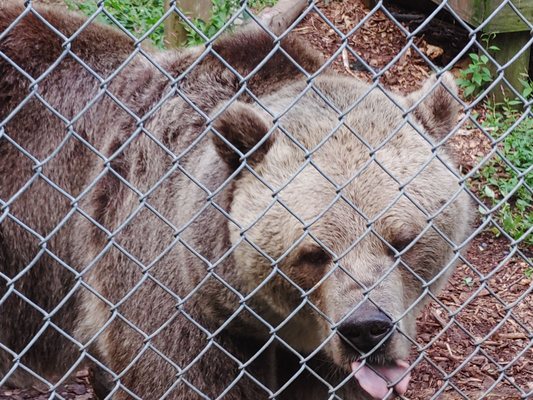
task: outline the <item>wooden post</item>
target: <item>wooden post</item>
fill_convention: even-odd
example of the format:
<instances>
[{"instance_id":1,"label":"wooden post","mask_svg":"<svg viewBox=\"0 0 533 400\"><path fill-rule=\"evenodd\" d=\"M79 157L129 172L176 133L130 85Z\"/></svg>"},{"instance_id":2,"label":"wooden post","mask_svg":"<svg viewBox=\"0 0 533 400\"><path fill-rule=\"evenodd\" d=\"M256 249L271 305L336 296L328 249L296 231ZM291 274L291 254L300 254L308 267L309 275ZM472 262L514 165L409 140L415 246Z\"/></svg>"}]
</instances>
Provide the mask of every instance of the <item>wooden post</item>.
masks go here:
<instances>
[{"instance_id":1,"label":"wooden post","mask_svg":"<svg viewBox=\"0 0 533 400\"><path fill-rule=\"evenodd\" d=\"M530 31L522 31L520 32L512 32L500 33L490 40L489 46L496 46L501 50L490 53L501 66L510 60L521 50L526 46L531 37ZM530 47L527 47L515 61L504 70L504 76L509 83L516 91L521 92L523 88L519 80L525 78L520 74L528 73L529 64L531 53ZM506 98L511 99L516 97L507 84L502 81L492 93L496 102L501 102ZM490 68L495 72L496 68Z\"/></svg>"},{"instance_id":2,"label":"wooden post","mask_svg":"<svg viewBox=\"0 0 533 400\"><path fill-rule=\"evenodd\" d=\"M533 37L529 27L508 4L501 8L496 15L492 16L493 11L500 6L502 0L446 0L448 5L464 20L475 27L486 22L483 32L492 36L489 45L496 45L501 50L490 53L501 66L511 60L528 42ZM504 75L510 85L518 91L522 91L522 86L519 82L520 74L529 72L531 52L529 47L510 65L504 70ZM528 0L514 1L513 3L523 17L530 22L533 21L533 0ZM507 98L513 99L515 96L506 84L501 84L490 93L495 97L495 102L500 102ZM444 0L431 0L436 3L440 3ZM493 66L492 71L497 70Z\"/></svg>"},{"instance_id":3,"label":"wooden post","mask_svg":"<svg viewBox=\"0 0 533 400\"><path fill-rule=\"evenodd\" d=\"M263 11L259 16L263 23L270 28L271 31L278 35L283 33L299 16L308 4L308 0L279 0L276 5Z\"/></svg>"},{"instance_id":4,"label":"wooden post","mask_svg":"<svg viewBox=\"0 0 533 400\"><path fill-rule=\"evenodd\" d=\"M186 31L180 17L175 12L164 21L164 43L167 48L173 48L182 46L186 44ZM176 0L176 6L185 14L192 19L199 18L205 21L209 20L211 18L212 6L212 0ZM170 5L170 0L165 0L165 8L167 11Z\"/></svg>"},{"instance_id":5,"label":"wooden post","mask_svg":"<svg viewBox=\"0 0 533 400\"><path fill-rule=\"evenodd\" d=\"M265 9L259 16L265 25L267 25L275 34L282 34L301 13L304 8L308 5L308 0L279 0L275 6ZM164 42L166 47L170 48L182 46L186 43L186 31L178 15L175 13L166 19L164 24L165 34ZM206 22L211 16L212 8L212 0L176 0L176 6L188 16L192 18L200 18ZM167 11L170 5L170 0L165 0L165 8Z\"/></svg>"}]
</instances>

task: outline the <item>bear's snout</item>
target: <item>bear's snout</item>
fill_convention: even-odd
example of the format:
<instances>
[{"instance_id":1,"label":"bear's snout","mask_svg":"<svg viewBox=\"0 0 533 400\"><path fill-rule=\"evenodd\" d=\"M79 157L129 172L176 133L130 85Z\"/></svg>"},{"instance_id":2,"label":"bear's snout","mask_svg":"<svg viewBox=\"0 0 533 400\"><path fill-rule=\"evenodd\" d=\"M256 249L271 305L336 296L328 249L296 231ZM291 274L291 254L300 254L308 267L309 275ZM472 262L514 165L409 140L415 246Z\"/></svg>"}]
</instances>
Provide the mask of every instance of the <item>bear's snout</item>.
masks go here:
<instances>
[{"instance_id":1,"label":"bear's snout","mask_svg":"<svg viewBox=\"0 0 533 400\"><path fill-rule=\"evenodd\" d=\"M343 322L338 326L338 331L342 339L350 343L363 353L367 353L375 349L378 345L382 344L391 336L391 332L394 326L392 320L382 311L370 304L365 303L358 308Z\"/></svg>"}]
</instances>

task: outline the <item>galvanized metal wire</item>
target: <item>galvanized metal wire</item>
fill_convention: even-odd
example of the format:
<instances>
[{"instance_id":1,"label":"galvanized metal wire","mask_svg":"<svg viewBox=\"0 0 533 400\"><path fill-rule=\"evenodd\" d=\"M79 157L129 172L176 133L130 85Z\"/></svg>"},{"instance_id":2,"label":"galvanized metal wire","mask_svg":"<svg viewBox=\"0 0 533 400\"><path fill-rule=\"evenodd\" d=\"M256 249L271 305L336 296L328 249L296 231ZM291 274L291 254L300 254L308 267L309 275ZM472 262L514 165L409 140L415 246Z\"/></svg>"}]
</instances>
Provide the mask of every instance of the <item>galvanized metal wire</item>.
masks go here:
<instances>
[{"instance_id":1,"label":"galvanized metal wire","mask_svg":"<svg viewBox=\"0 0 533 400\"><path fill-rule=\"evenodd\" d=\"M269 56L244 77L214 49L213 43L246 13L250 13L250 21L268 32L268 28L250 9L244 0L221 30L210 38L200 31L173 0L159 22L139 37L129 31L108 11L105 1L98 2L98 8L72 36L67 37L42 16L31 0L27 1L23 12L0 36L0 43L26 15L34 15L61 40L63 52L41 76L32 76L0 50L0 58L29 82L28 92L19 105L0 121L0 140L6 141L32 163L33 174L21 188L9 198L0 198L0 224L10 221L36 239L39 250L34 259L15 276L7 276L0 268L0 284L5 290L0 306L12 295L22 299L39 313L44 322L40 330L22 351L16 352L0 341L0 348L12 357L12 367L0 380L0 388L16 370L24 370L49 388L49 398L64 399L57 389L88 359L111 376L114 384L110 397L119 390L125 391L134 399L140 398L120 381L146 352L154 352L178 371L175 382L161 398L167 398L178 384L183 383L204 399L210 398L186 379L186 374L194 363L182 368L151 343L152 339L178 316L184 317L207 336L209 344L194 358L199 359L214 346L235 362L241 373L219 398L232 389L239 379L246 377L262 388L270 398L276 398L305 370L329 388L329 399L341 399L337 391L352 375L337 385L327 381L307 364L338 333L336 328L346 319L334 321L309 300L309 296L338 268L349 274L343 263L343 257L369 235L374 235L386 242L374 228L374 222L402 199L408 199L428 220L419 237L432 228L448 243L455 255L443 272L427 283L400 258L406 250L396 251L396 260L378 283L364 289L366 301L373 289L400 265L411 272L424 285L423 293L400 318L412 311L424 297L430 297L447 315L447 322L429 343L422 345L397 326L396 330L411 342L417 352L411 371L423 361L432 366L442 383L430 399L438 399L449 388L458 398L473 399L453 378L477 355L482 355L498 368L498 378L475 398L488 398L499 383L504 382L512 387L518 398L533 398L533 386L523 387L508 375L509 367L530 356L533 346L533 328L515 315L515 306L532 296L533 285L508 304L487 282L507 265L514 256L533 269L531 255L525 252L526 238L533 234L532 226L518 239L511 237L494 215L520 189L533 193L524 178L533 172L533 165L522 171L508 160L499 146L520 122L532 117L532 98L526 98L509 81L506 71L533 44L533 38L502 66L481 43L481 34L505 7L510 7L532 33L533 23L522 14L518 0L503 0L487 19L476 27L467 24L447 0L443 0L412 33L396 19L383 1L377 1L369 13L345 34L329 20L317 2L310 0L305 10L287 30L279 35L269 32L275 44ZM406 110L404 124L393 128L383 146L406 124L415 128L433 147L432 156L410 180L414 179L435 159L445 163L436 150L457 134L463 123L471 123L491 141L491 149L472 170L462 176L449 167L460 183L459 189L437 212L430 214L414 200L406 189L408 182L400 182L376 157L377 148L366 142L362 135L346 123L346 115L374 89L385 91L382 76L410 50L414 51L437 76L436 86L445 74L473 48L487 57L496 68L493 81L471 103L456 97L463 109L463 118L440 142L435 143L413 124L410 115L423 98ZM272 125L266 137L279 130L302 151L304 161L292 177L280 187L273 187L260 176L242 153L221 135L214 133L238 154L242 162L238 169L215 191L209 189L180 163L190 150L214 131L213 123L242 93L247 95L272 117ZM196 292L180 297L151 273L151 268L177 245L181 245L205 264L207 274L197 287L209 280L216 280L238 298L238 304L232 316L213 333L208 330L187 313L183 306ZM246 311L263 324L270 333L268 345L275 341L299 360L302 369L274 393L246 369L253 360L243 363L212 338L227 327L238 314ZM133 40L130 56L108 77L102 77L71 49L72 44L90 24L94 24L99 15L103 15ZM206 42L194 62L179 76L173 76L160 65L142 45L161 23L173 14L178 16ZM71 118L62 115L40 93L39 86L69 56L98 82L99 91L84 108ZM249 88L250 81L276 51L292 61L306 80L305 87L281 115L273 114ZM158 103L143 115L138 115L109 90L109 83L137 56L142 56L169 81L168 88ZM180 85L207 56L216 57L239 81L239 91L214 115L208 115L186 96ZM54 152L44 159L39 159L10 136L8 125L29 102L36 100L65 125L65 136ZM106 156L76 131L76 124L92 106L105 96L135 121L135 130L114 154ZM312 12L335 32L341 44L318 71L311 73L296 63L280 44L282 40ZM179 97L206 122L204 131L183 152L176 154L156 137L146 126L145 122L173 97ZM50 240L75 214L82 216L107 236L107 243L98 256L80 272L48 248ZM339 110L314 82L346 50L366 69L372 79L367 91L349 110ZM81 202L103 176L110 173L138 197L138 205L116 229L110 231L79 206ZM140 190L114 169L112 164L139 135L145 135L172 160L170 169L147 190ZM324 132L324 139L316 148L306 149L280 122L281 117L308 93L316 94L338 117L338 125L330 132ZM44 254L73 274L75 284L65 298L51 311L42 309L17 288L17 282L31 270ZM83 145L85 149L101 160L104 167L80 194L74 196L45 175L43 169L72 139ZM369 158L352 179L342 185L335 183L313 159L313 154L340 129L348 129L368 150ZM181 236L204 210L213 207L239 227L241 238L217 262L211 262ZM42 180L70 203L70 210L47 235L39 233L11 212L12 206L37 180ZM384 68L374 69L350 44L350 40L377 11L383 13L405 37L405 45ZM270 203L250 226L240 226L215 199L242 170L250 173L272 192ZM177 226L160 212L150 201L150 197L170 175L179 171L204 192L208 200L185 225ZM69 299L82 289L90 292L109 307L110 318L87 343L82 343L54 323L52 319ZM336 195L326 209L313 221L305 221L284 202L279 193L304 169L311 167L335 187ZM50 382L24 364L23 358L48 328L59 332L79 349L79 357L64 376L56 382ZM143 277L118 303L111 302L84 281L84 277L112 248L139 267ZM446 10L468 34L469 40L462 51L445 66L439 67L417 46L415 39L442 10ZM377 165L400 186L397 197L376 216L370 218L343 193L342 189L371 164ZM153 282L176 301L176 313L154 333L146 333L121 313L120 308L147 281ZM144 210L149 211L173 231L173 239L155 260L145 264L115 239ZM308 228L339 202L345 203L366 221L366 231L342 254L335 254ZM335 267L310 289L304 290L277 266L305 238L311 238L333 255ZM274 259L248 237L247 232L274 206L280 206L303 225L302 234L278 259ZM142 336L144 345L138 354L123 371L112 371L87 349L116 319ZM250 294L243 295L217 273L217 267L242 243L247 243L271 263L271 272ZM474 117L474 109L500 84L506 84L521 103L521 117L502 135L495 139ZM273 326L248 305L248 301L276 276L281 277L299 292L302 301L281 325ZM280 329L304 307L309 307L331 325L331 334L312 354L302 355L279 336ZM433 223L435 219L461 192L467 192L483 213L482 220L464 243L455 243ZM491 158L502 160L518 179L516 187L490 208L467 184ZM481 283L455 311L446 306L429 286L457 261L465 264ZM480 232L491 226L508 242L509 252L488 275L480 272L462 252ZM445 372L427 353L443 333L455 325L476 344L474 349L452 373ZM455 317L471 305L481 292L486 292L505 308L506 315L483 338L476 337ZM481 345L509 320L527 332L527 346L504 366Z\"/></svg>"}]
</instances>

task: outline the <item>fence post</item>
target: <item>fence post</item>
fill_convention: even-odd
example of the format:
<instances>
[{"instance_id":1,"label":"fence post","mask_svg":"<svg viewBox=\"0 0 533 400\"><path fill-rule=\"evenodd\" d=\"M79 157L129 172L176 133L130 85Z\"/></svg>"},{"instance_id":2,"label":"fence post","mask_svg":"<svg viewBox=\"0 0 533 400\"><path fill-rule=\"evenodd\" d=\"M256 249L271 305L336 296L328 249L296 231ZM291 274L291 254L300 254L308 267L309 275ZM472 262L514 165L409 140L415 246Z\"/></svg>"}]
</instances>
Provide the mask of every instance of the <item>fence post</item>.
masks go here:
<instances>
[{"instance_id":1,"label":"fence post","mask_svg":"<svg viewBox=\"0 0 533 400\"><path fill-rule=\"evenodd\" d=\"M528 72L531 53L530 47L526 47L531 37L531 33L526 31L520 31L518 32L507 32L498 34L489 41L489 46L497 46L499 50L491 53L498 63L498 64L503 65L512 60L514 56L524 49L520 56L508 66L504 69L504 76L512 87L520 93L523 88L519 80L523 79L527 80L527 78L522 77L521 74L531 74L531 71ZM495 101L501 102L508 98L514 98L515 96L511 91L507 84L501 82L492 93L495 97ZM492 71L495 72L497 68L492 66Z\"/></svg>"},{"instance_id":2,"label":"fence post","mask_svg":"<svg viewBox=\"0 0 533 400\"><path fill-rule=\"evenodd\" d=\"M166 48L173 48L182 46L186 44L186 35L187 33L184 27L184 23L176 13L172 13L164 22L164 43ZM199 18L207 21L211 16L212 8L212 0L176 0L175 2L176 6L185 14L192 19ZM171 0L165 0L165 9L168 10L170 6Z\"/></svg>"}]
</instances>

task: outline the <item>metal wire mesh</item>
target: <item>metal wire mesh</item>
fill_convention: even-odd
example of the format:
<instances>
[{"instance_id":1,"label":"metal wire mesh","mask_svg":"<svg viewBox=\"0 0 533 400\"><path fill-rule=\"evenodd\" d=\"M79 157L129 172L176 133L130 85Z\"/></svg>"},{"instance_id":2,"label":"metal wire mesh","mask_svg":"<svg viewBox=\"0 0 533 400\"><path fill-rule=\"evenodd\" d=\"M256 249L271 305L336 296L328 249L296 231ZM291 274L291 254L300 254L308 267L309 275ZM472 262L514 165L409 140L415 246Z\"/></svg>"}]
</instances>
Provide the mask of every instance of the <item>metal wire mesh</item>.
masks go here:
<instances>
[{"instance_id":1,"label":"metal wire mesh","mask_svg":"<svg viewBox=\"0 0 533 400\"><path fill-rule=\"evenodd\" d=\"M45 388L47 398L65 398L58 388L88 362L110 381L108 398L155 398L152 394L144 397L123 380L134 373L131 382L146 380L152 384L171 369L173 380L164 383L156 398L248 398L238 390L244 382L266 398L293 398L306 390L297 384L304 375L320 386L320 398L336 399L349 398L343 390L359 371L345 371L340 377L321 369L333 362L328 349L341 337L347 343L352 342L340 327L367 302L388 314L394 327L364 356L371 360L396 334L412 346L409 369L389 380L386 398L394 398L394 387L408 374L415 376L424 364L438 384L429 392L407 391L400 398L532 398L533 387L523 382L532 379L533 322L530 313L532 285L530 280L515 291L511 301L494 286L494 279L518 261L531 271L531 225L518 237L510 235L496 215L519 190L532 194L527 178L533 174L532 165L513 165L501 146L521 122L531 119L532 98L515 87L505 71L532 47L533 37L502 66L482 43L481 36L504 9L511 9L524 26L523 31L533 32L533 22L524 17L520 2L504 0L476 27L467 24L450 2L443 0L414 31L409 31L381 0L346 33L327 18L322 5L312 1L294 23L282 33L274 35L243 1L221 30L209 39L173 1L159 22L139 37L125 28L101 1L93 15L71 35L66 35L39 7L28 1L0 35L0 68L16 72L24 87L16 106L0 109L0 175L18 174L14 186L0 189L0 311L4 328L0 329L0 387L28 375ZM401 58L413 51L436 75L431 90L446 82L445 73L473 49L486 56L495 70L494 79L470 103L446 89L463 110L460 119L437 141L416 123L416 110L427 99L423 96L407 106L387 91L382 78ZM334 31L341 44L315 72L305 69L281 44L310 14L318 17ZM28 72L2 44L11 39L12 31L30 16L48 29L62 45L60 53L52 55L38 76ZM251 24L268 33L273 44L266 56L245 73L226 59L215 43L247 13ZM405 37L405 46L382 68L375 68L352 47L350 40L377 13L382 13ZM108 75L97 72L91 55L83 54L76 43L102 14L130 39L127 51ZM168 57L145 48L146 39L173 13L205 40L205 46L181 53L188 60L178 72L168 70ZM468 43L448 64L439 67L419 47L417 38L443 9L468 33ZM238 147L218 129L217 121L245 96L270 123L263 139L246 150ZM369 77L369 84L347 109L340 108L318 81L343 53L355 59ZM350 114L377 92L402 109L403 123L391 127L384 140L376 144L350 123ZM379 154L403 129L414 129L430 148L430 155L408 180L401 180ZM254 79L276 54L281 54L300 76L299 92L276 107L278 99L254 92ZM336 115L336 123L310 148L284 124L284 118L309 97L321 102L323 113ZM342 131L348 131L366 151L365 157L349 179L340 182L319 159L320 151ZM518 102L519 118L498 138L477 119L476 108L503 83ZM347 193L347 187L369 169L377 168L397 190L388 205L371 215ZM238 157L238 167L221 180L206 183L191 170L191 161L213 136ZM333 194L312 219L301 214L282 194L310 170L328 184ZM490 142L490 149L468 172L460 174L441 151L468 124ZM207 61L227 70L228 82L237 82L221 104L206 111L198 93L191 92L187 83ZM458 183L438 208L430 211L409 191L409 185L438 161ZM278 183L266 180L252 156L279 134L301 162ZM378 229L381 217L405 202L427 221L408 243L399 248ZM469 183L494 157L502 161L515 177L514 187L490 206ZM313 228L340 206L362 220L359 234L339 252ZM331 267L307 287L283 266L305 242L320 245ZM301 232L276 253L255 241L252 232L276 209L301 227ZM271 267L246 292L234 287L223 268L244 245ZM406 254L430 232L446 243L448 254L441 271L428 277L412 266ZM377 238L392 256L376 280L361 280L346 263L351 252L369 257L362 249L370 238ZM436 221L465 193L481 212L465 240L458 241ZM394 315L373 297L401 271L421 290L406 307ZM483 270L464 250L489 228L498 233L507 250L489 271ZM433 289L458 263L476 279L476 285L452 308ZM175 104L180 104L196 133L192 141L175 146L165 138L174 132L154 131L154 120L164 118ZM258 212L244 225L225 198L244 177L257 189ZM122 91L131 97L125 101L113 83L120 74L136 73L140 67L146 69L146 85L161 89L157 101L147 106L134 101L144 88ZM326 286L339 273L350 277L361 297L337 319L313 299L351 296L348 288ZM295 364L292 372L273 384L260 377L255 366L274 346ZM404 324L429 298L440 318L432 336L420 341ZM261 297L275 281L289 288L293 309L280 320L267 318L256 302L276 303L279 299ZM31 121L35 135L62 127L61 140L50 145L45 137L33 142L10 129L22 114L25 118L38 108L47 114L50 121ZM248 339L261 334L250 331L235 333L242 318L259 327L266 339L244 360L225 345L226 334ZM430 352L452 331L466 336L469 347L452 367L442 364ZM460 318L462 313L478 305L480 298L492 298L486 306L495 307L497 324L480 335ZM95 274L109 258L134 270L134 285L124 284L109 271L115 295L107 297ZM187 263L200 263L205 274L177 288L157 267L180 254L177 268L186 268ZM75 63L83 73L76 78L92 82L94 89L81 107L65 107L80 86L57 79L66 63ZM295 349L294 336L305 337L313 327L303 324L298 332L288 334L304 312L330 328L310 350ZM518 327L520 344L509 360L501 361L486 343L496 340L505 323ZM225 371L209 370L201 361L224 358L228 370L237 371L220 393L207 392L196 384L198 373L216 381ZM463 386L459 377L466 366L477 362L481 356L492 377L477 392ZM205 293L225 298L224 322L207 328L195 308L209 303ZM94 344L125 341L135 337L135 352L110 356L121 360L122 369L114 369ZM118 210L118 223L108 223L105 215L95 215L94 204L102 188L129 199L126 205L107 199L109 208ZM33 276L51 276L41 287L55 299L46 307L26 292L27 278ZM168 332L178 323L185 327L179 335L201 337L201 345L186 350L168 345ZM59 169L84 171L84 183L76 191L58 175L48 174L62 158L68 161ZM204 202L200 208L188 207L185 199L173 196L168 183L173 176ZM71 350L73 358L33 361L36 352L48 352L51 341ZM161 308L173 305L163 318L150 319L158 310L131 311L132 305L142 310L143 298L157 292ZM71 313L77 298L90 299L96 308L83 310L76 323L64 324L62 314ZM146 158L124 172L123 157L140 142ZM10 232L33 249L26 263L7 268L24 246L8 238ZM36 320L32 338L15 347L10 337L21 336L25 318ZM151 255L139 252L138 242L123 239L132 233L150 240ZM222 242L216 252L197 246L199 236ZM160 199L172 197L183 216L171 215ZM25 166L12 171L6 154L17 153ZM197 230L207 212L213 222L212 233ZM44 374L52 362L62 364L61 373L53 378ZM218 235L223 220L237 233L230 242L226 233ZM61 89L55 98L44 96L49 80ZM91 140L100 129L109 137L106 147ZM27 218L20 204L37 209L36 219ZM99 126L86 126L86 122L104 112ZM7 104L15 94L0 91L0 102ZM61 269L66 277L55 283L52 270ZM101 244L89 251L83 242L92 240ZM150 158L165 160L163 169L153 165ZM85 164L74 161L82 153L92 162ZM70 236L75 239L65 248L58 244ZM127 126L112 125L119 114ZM16 303L20 319L7 309ZM202 290L208 285L218 288L219 294ZM193 161L210 166L208 157ZM163 361L165 372L153 369ZM192 353L185 360L175 353ZM91 334L80 334L79 324ZM312 206L313 196L304 201ZM128 339L119 336L128 331Z\"/></svg>"}]
</instances>

